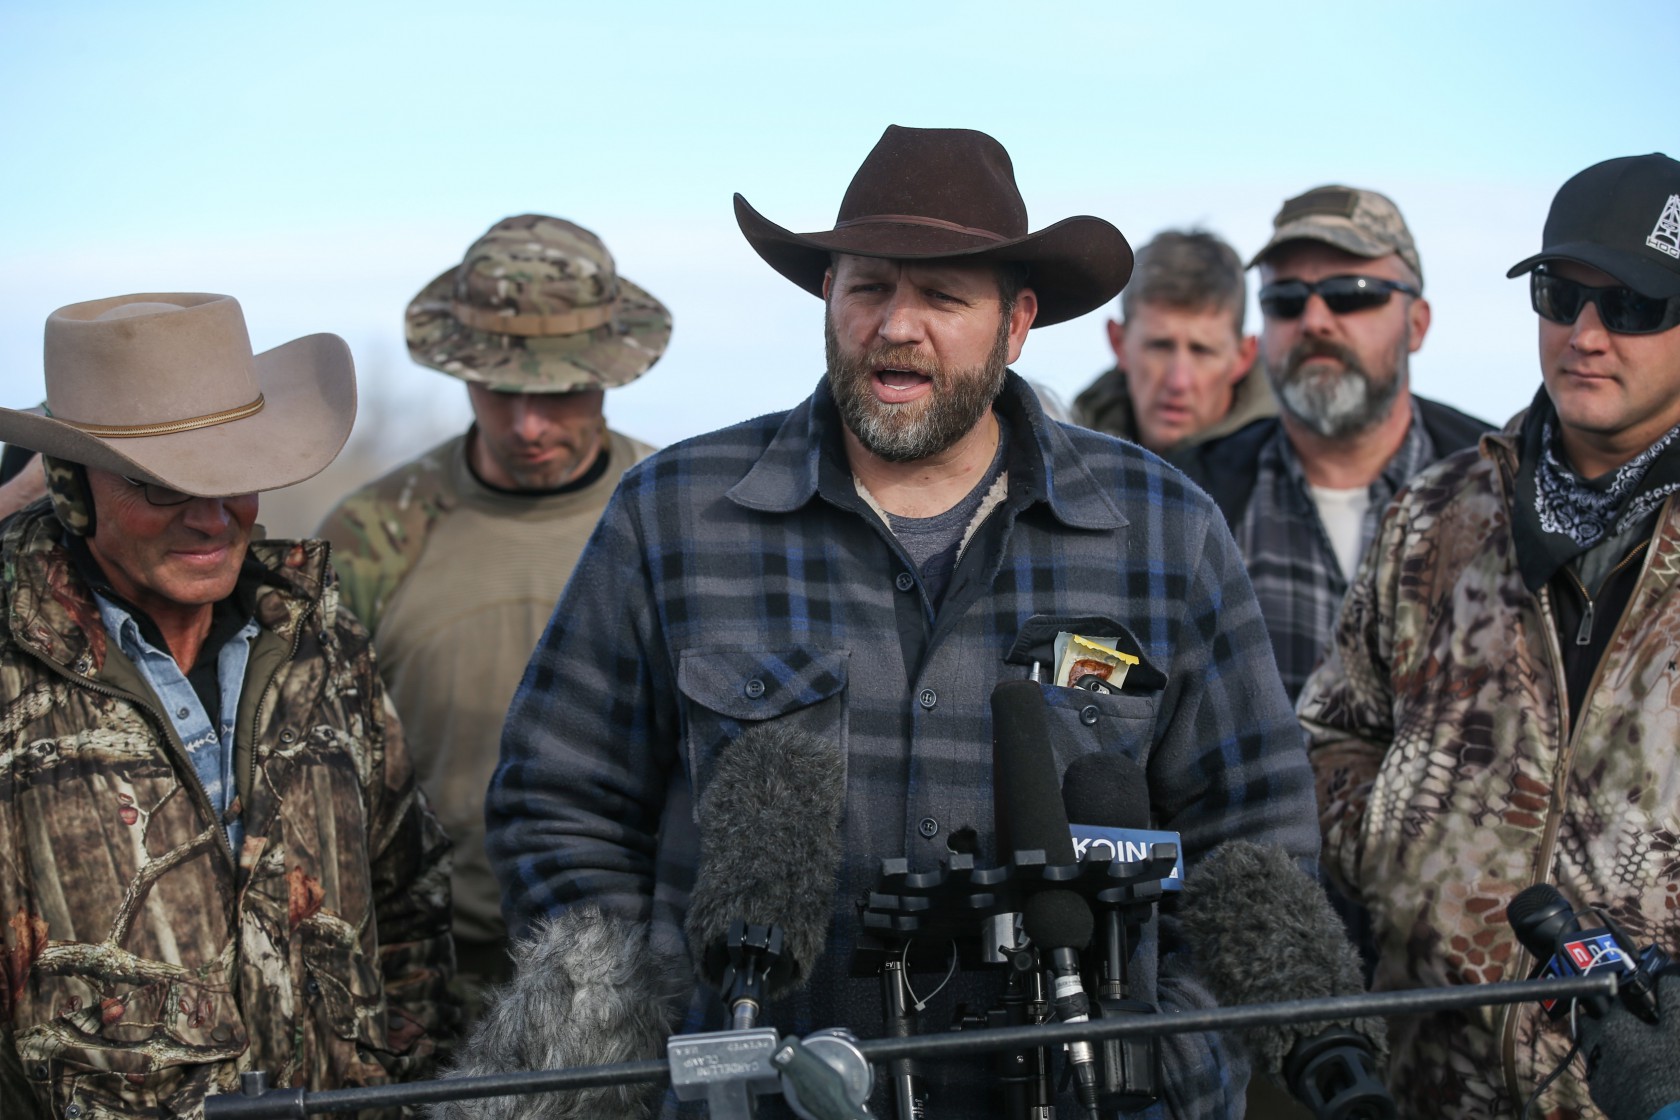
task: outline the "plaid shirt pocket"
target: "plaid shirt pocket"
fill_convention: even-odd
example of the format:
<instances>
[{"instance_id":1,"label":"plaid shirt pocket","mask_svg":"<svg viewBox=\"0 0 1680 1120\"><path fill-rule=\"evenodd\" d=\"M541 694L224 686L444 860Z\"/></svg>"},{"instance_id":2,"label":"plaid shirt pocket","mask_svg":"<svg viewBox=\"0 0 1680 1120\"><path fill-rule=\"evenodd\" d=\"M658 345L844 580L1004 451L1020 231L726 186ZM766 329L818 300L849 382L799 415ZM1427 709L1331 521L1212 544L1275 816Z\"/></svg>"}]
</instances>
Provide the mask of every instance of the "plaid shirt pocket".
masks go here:
<instances>
[{"instance_id":1,"label":"plaid shirt pocket","mask_svg":"<svg viewBox=\"0 0 1680 1120\"><path fill-rule=\"evenodd\" d=\"M680 655L676 686L684 698L683 715L685 748L692 787L697 793L706 789L718 753L748 727L770 720L790 720L793 726L837 744L844 758L847 747L847 717L845 705L849 651L811 650L801 648L689 650Z\"/></svg>"}]
</instances>

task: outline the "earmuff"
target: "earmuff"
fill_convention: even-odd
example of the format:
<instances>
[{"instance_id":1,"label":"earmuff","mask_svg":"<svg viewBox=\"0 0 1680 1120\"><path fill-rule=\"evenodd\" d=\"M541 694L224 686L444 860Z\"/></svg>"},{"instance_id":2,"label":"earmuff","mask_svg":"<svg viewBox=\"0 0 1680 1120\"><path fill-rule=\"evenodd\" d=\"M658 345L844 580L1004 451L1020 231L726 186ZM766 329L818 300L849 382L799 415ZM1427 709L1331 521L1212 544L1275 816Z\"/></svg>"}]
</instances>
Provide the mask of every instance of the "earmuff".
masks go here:
<instances>
[{"instance_id":1,"label":"earmuff","mask_svg":"<svg viewBox=\"0 0 1680 1120\"><path fill-rule=\"evenodd\" d=\"M95 530L95 510L85 465L59 459L42 454L42 462L46 475L48 492L55 515L68 532L84 538L91 537Z\"/></svg>"}]
</instances>

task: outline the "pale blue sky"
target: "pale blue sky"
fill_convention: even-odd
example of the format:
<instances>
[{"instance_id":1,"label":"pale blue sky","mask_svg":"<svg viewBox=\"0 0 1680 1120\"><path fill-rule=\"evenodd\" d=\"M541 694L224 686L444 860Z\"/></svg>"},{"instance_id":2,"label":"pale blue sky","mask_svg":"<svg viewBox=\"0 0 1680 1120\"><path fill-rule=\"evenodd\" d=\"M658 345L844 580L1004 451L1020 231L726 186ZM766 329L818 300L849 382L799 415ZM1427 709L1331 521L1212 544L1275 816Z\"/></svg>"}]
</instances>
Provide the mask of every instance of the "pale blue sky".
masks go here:
<instances>
[{"instance_id":1,"label":"pale blue sky","mask_svg":"<svg viewBox=\"0 0 1680 1120\"><path fill-rule=\"evenodd\" d=\"M1419 242L1436 323L1412 370L1419 389L1500 422L1537 386L1533 314L1504 268L1537 247L1548 199L1567 175L1602 158L1661 149L1680 156L1680 2L1595 3L915 4L215 3L0 3L0 143L6 183L0 208L0 405L40 399L40 324L56 305L135 290L218 290L240 296L259 348L319 329L348 338L364 375L361 432L384 421L381 443L412 445L466 415L459 385L407 363L400 336L403 304L497 218L531 209L566 216L600 232L629 275L671 305L677 324L668 357L639 383L608 396L615 426L659 443L798 401L821 374L820 306L764 267L734 229L729 196L738 189L770 218L799 230L828 228L849 176L887 123L983 128L1010 149L1035 229L1076 211L1106 216L1138 244L1163 226L1202 223L1252 253L1281 199L1330 180L1383 189L1402 206ZM1101 312L1033 334L1018 368L1070 397L1107 363Z\"/></svg>"}]
</instances>

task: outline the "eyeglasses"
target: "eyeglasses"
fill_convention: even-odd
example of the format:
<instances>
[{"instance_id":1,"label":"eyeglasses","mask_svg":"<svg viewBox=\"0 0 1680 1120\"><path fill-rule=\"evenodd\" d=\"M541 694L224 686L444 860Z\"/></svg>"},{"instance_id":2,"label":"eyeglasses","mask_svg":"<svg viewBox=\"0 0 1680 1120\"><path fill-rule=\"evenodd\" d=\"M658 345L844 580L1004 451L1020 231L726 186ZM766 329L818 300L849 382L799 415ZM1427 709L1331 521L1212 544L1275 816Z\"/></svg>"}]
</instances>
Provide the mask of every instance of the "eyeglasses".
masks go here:
<instances>
[{"instance_id":1,"label":"eyeglasses","mask_svg":"<svg viewBox=\"0 0 1680 1120\"><path fill-rule=\"evenodd\" d=\"M1594 304L1604 328L1612 332L1622 334L1652 334L1669 330L1680 324L1680 296L1661 298L1645 296L1625 286L1594 287L1536 269L1531 275L1531 299L1534 311L1544 319L1564 325L1574 324L1586 303Z\"/></svg>"},{"instance_id":2,"label":"eyeglasses","mask_svg":"<svg viewBox=\"0 0 1680 1120\"><path fill-rule=\"evenodd\" d=\"M141 489L148 504L159 507L170 507L184 504L192 500L194 496L177 490L125 476L121 477L131 486Z\"/></svg>"},{"instance_id":3,"label":"eyeglasses","mask_svg":"<svg viewBox=\"0 0 1680 1120\"><path fill-rule=\"evenodd\" d=\"M1299 279L1279 281L1262 286L1259 293L1259 303L1264 314L1275 319L1292 320L1302 315L1311 296L1318 293L1332 313L1342 315L1373 309L1388 303L1393 293L1397 291L1415 297L1421 296L1420 291L1412 285L1382 278L1353 275L1338 275L1310 283Z\"/></svg>"}]
</instances>

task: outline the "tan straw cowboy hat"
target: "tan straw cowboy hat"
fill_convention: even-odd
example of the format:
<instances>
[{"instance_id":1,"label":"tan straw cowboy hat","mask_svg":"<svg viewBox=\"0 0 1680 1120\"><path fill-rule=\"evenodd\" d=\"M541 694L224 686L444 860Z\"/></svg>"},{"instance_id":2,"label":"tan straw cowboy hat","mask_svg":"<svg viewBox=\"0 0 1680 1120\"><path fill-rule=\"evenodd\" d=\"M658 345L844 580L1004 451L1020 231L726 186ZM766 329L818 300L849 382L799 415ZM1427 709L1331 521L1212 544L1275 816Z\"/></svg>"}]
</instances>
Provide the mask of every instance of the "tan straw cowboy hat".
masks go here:
<instances>
[{"instance_id":1,"label":"tan straw cowboy hat","mask_svg":"<svg viewBox=\"0 0 1680 1120\"><path fill-rule=\"evenodd\" d=\"M0 408L0 439L65 460L203 497L232 496L288 486L316 475L335 458L348 436L357 410L353 362L346 342L333 334L311 334L254 356L240 305L230 296L198 293L129 295L69 305L49 315L43 343L47 414Z\"/></svg>"},{"instance_id":2,"label":"tan straw cowboy hat","mask_svg":"<svg viewBox=\"0 0 1680 1120\"><path fill-rule=\"evenodd\" d=\"M1062 322L1103 306L1121 290L1132 272L1132 251L1120 231L1104 219L1087 216L1070 217L1031 234L1008 152L991 136L974 130L909 128L890 125L855 175L841 203L834 230L797 235L763 217L738 193L734 198L736 221L751 245L768 264L800 287L819 296L832 253L907 260L949 258L1017 263L1028 267L1027 284L1037 295L1040 308L1033 327Z\"/></svg>"}]
</instances>

